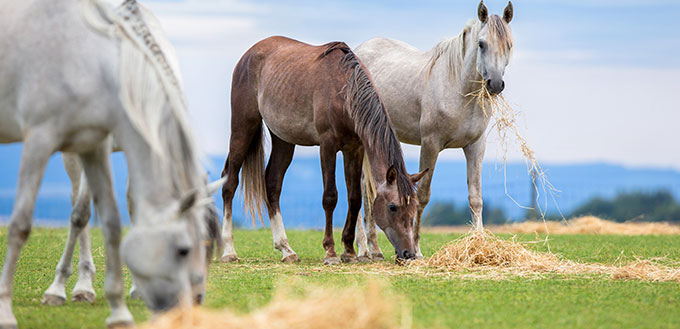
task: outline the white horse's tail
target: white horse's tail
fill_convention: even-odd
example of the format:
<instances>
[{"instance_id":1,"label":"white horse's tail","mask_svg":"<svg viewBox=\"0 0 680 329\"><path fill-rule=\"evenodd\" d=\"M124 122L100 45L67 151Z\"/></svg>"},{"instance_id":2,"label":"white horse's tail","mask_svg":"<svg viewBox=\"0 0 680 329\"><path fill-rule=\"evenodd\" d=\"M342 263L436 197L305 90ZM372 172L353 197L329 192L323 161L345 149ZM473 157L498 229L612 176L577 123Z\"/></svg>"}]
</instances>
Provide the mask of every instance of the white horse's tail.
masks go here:
<instances>
[{"instance_id":1,"label":"white horse's tail","mask_svg":"<svg viewBox=\"0 0 680 329\"><path fill-rule=\"evenodd\" d=\"M366 153L364 153L363 163L362 167L363 175L363 181L362 183L364 188L362 189L366 196L365 200L368 200L369 203L374 201L376 197L377 191L376 192L375 182L373 178L370 163L368 157ZM369 208L367 204L364 210L366 218L371 215L367 212L371 211L372 205L371 204Z\"/></svg>"}]
</instances>

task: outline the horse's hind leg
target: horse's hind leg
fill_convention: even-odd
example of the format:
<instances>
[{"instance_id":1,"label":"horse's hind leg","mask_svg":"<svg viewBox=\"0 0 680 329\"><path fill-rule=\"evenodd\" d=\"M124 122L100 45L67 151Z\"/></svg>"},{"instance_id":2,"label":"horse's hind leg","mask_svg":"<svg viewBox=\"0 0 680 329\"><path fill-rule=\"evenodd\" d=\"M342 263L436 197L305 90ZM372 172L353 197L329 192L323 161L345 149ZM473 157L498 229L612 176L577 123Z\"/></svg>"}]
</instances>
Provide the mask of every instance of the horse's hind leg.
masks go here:
<instances>
[{"instance_id":1,"label":"horse's hind leg","mask_svg":"<svg viewBox=\"0 0 680 329\"><path fill-rule=\"evenodd\" d=\"M266 169L265 174L269 216L273 239L274 248L278 250L282 253L282 261L287 263L299 261L299 258L289 245L281 215L279 204L279 200L281 192L284 175L290 164L294 153L295 145L285 142L270 132L272 143L272 151Z\"/></svg>"},{"instance_id":2,"label":"horse's hind leg","mask_svg":"<svg viewBox=\"0 0 680 329\"><path fill-rule=\"evenodd\" d=\"M79 237L81 242L79 264L79 278L73 297L73 301L83 301L94 302L95 294L92 285L92 279L94 275L94 266L91 255L89 230L90 206L91 199L88 186L77 155L67 153L63 153L64 166L71 180L72 192L72 210L69 224L69 233L65 248L56 269L56 274L52 284L44 293L42 303L49 305L62 305L66 299L65 288L65 283L72 273L71 262L76 242Z\"/></svg>"},{"instance_id":3,"label":"horse's hind leg","mask_svg":"<svg viewBox=\"0 0 680 329\"><path fill-rule=\"evenodd\" d=\"M0 328L17 328L17 323L12 311L11 301L12 297L12 285L18 259L20 252L30 233L32 224L32 217L37 194L44 171L50 156L57 149L50 137L41 135L39 130L36 135L30 130L24 141L16 196L13 210L10 221L7 239L8 245L0 279Z\"/></svg>"},{"instance_id":4,"label":"horse's hind leg","mask_svg":"<svg viewBox=\"0 0 680 329\"><path fill-rule=\"evenodd\" d=\"M93 151L81 155L81 161L87 177L87 181L94 197L95 207L100 217L105 241L106 261L105 295L111 308L111 315L107 318L106 322L109 327L134 325L133 318L125 303L125 299L122 272L122 264L120 254L121 230L121 223L112 186L112 180L109 160L110 146L108 142L104 142Z\"/></svg>"},{"instance_id":5,"label":"horse's hind leg","mask_svg":"<svg viewBox=\"0 0 680 329\"><path fill-rule=\"evenodd\" d=\"M262 118L258 110L257 101L255 95L245 95L241 96L244 92L243 88L232 88L232 122L229 151L221 177L228 177L222 189L223 210L222 239L224 243L224 248L221 260L223 262L234 262L239 260L234 246L234 242L232 218L232 203L234 195L239 183L239 173L247 155L250 147L253 142L260 142L255 138L261 138ZM237 97L239 101L234 101Z\"/></svg>"},{"instance_id":6,"label":"horse's hind leg","mask_svg":"<svg viewBox=\"0 0 680 329\"><path fill-rule=\"evenodd\" d=\"M345 250L341 257L342 261L348 263L355 262L358 260L354 248L355 232L359 213L361 209L361 203L362 199L361 192L361 183L363 152L363 148L361 147L353 152L343 152L344 158L344 165L345 179L347 188L348 204L348 211L342 235L342 239Z\"/></svg>"}]
</instances>

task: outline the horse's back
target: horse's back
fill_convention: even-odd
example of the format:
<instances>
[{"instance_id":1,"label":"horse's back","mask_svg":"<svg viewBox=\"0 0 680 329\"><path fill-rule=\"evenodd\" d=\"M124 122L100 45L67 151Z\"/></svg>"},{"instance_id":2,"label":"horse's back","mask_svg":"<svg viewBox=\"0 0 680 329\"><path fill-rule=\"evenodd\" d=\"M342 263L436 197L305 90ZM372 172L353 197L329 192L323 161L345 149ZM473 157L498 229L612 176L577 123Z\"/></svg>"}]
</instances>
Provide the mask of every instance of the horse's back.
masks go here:
<instances>
[{"instance_id":1,"label":"horse's back","mask_svg":"<svg viewBox=\"0 0 680 329\"><path fill-rule=\"evenodd\" d=\"M421 115L421 103L424 92L425 78L423 69L427 62L427 54L402 41L386 38L373 38L356 47L355 52L363 62L371 73L376 87L380 94L400 141L411 144L420 144L419 122Z\"/></svg>"},{"instance_id":2,"label":"horse's back","mask_svg":"<svg viewBox=\"0 0 680 329\"><path fill-rule=\"evenodd\" d=\"M323 56L330 44L315 46L284 37L276 36L262 40L251 47L243 56L235 69L232 84L232 111L253 111L240 105L254 101L268 128L280 138L290 143L301 145L319 145L319 137L317 126L320 118L314 109L321 104L330 104L339 93L346 81L346 75L341 71L340 58L342 52L333 50ZM240 114L232 112L232 116Z\"/></svg>"},{"instance_id":3,"label":"horse's back","mask_svg":"<svg viewBox=\"0 0 680 329\"><path fill-rule=\"evenodd\" d=\"M0 142L14 142L22 140L24 135L33 127L50 128L57 134L68 135L81 126L93 126L106 123L109 118L102 112L93 113L83 108L87 106L104 107L114 100L101 92L109 89L116 76L111 68L116 67L117 47L87 26L81 15L81 2L72 0L56 1L33 0L29 1L1 1L0 12L0 116L2 120Z\"/></svg>"}]
</instances>

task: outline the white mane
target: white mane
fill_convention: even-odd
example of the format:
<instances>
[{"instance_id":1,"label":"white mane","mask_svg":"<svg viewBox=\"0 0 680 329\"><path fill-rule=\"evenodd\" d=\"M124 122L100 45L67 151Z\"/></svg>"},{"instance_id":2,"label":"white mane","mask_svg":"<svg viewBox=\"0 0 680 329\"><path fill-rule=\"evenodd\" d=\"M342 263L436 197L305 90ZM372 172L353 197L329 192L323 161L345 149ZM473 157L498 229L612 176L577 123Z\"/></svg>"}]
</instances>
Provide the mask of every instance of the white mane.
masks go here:
<instances>
[{"instance_id":1,"label":"white mane","mask_svg":"<svg viewBox=\"0 0 680 329\"><path fill-rule=\"evenodd\" d=\"M160 29L160 25L149 12L134 0L128 0L116 9L112 8L103 0L82 0L84 5L82 13L86 21L97 31L114 37L120 41L120 99L130 121L165 167L170 167L170 175L176 189L184 190L198 185L200 163L187 115L187 109L174 50Z\"/></svg>"},{"instance_id":2,"label":"white mane","mask_svg":"<svg viewBox=\"0 0 680 329\"><path fill-rule=\"evenodd\" d=\"M446 68L449 74L449 78L452 83L459 79L463 69L464 60L466 49L466 43L469 36L473 31L473 29L478 32L479 28L476 20L469 20L459 35L439 42L432 50L432 54L425 67L426 73L426 78L428 80L437 62L440 58L445 61Z\"/></svg>"}]
</instances>

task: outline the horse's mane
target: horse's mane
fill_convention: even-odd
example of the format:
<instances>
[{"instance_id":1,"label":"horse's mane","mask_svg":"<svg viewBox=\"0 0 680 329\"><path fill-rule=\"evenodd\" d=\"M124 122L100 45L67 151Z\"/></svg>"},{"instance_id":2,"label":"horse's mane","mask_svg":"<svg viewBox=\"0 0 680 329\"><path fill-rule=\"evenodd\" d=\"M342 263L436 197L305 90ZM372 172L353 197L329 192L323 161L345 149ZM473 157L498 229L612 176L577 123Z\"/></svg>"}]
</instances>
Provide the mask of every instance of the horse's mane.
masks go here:
<instances>
[{"instance_id":1,"label":"horse's mane","mask_svg":"<svg viewBox=\"0 0 680 329\"><path fill-rule=\"evenodd\" d=\"M347 84L344 88L346 95L345 107L353 121L355 130L365 143L367 147L375 151L379 157L386 159L388 165L395 168L397 175L397 185L398 191L405 204L415 204L415 191L414 186L411 182L405 166L401 146L392 127L389 117L368 73L359 59L344 42L333 42L325 45L325 50L318 58L323 58L335 50L341 50L344 54L340 64L349 75Z\"/></svg>"},{"instance_id":2,"label":"horse's mane","mask_svg":"<svg viewBox=\"0 0 680 329\"><path fill-rule=\"evenodd\" d=\"M120 99L127 115L136 130L150 146L159 167L168 171L163 173L171 180L172 194L178 194L200 186L204 183L201 173L200 159L189 124L183 90L178 77L177 62L170 44L159 30L159 24L153 20L153 16L134 0L128 0L114 10L100 0L90 0L90 7L98 10L100 15L108 24L98 22L96 26L91 23L93 15L84 13L88 22L96 28L108 25L106 32L120 40Z\"/></svg>"},{"instance_id":3,"label":"horse's mane","mask_svg":"<svg viewBox=\"0 0 680 329\"><path fill-rule=\"evenodd\" d=\"M454 82L458 80L461 76L470 35L477 35L485 23L487 27L487 33L488 41L497 45L501 54L511 51L513 42L512 34L508 25L499 15L490 15L486 23L479 22L479 20L473 19L467 22L467 23L459 35L439 42L434 48L430 57L425 66L426 80L430 78L433 68L441 57L445 62L449 75L450 81Z\"/></svg>"}]
</instances>

